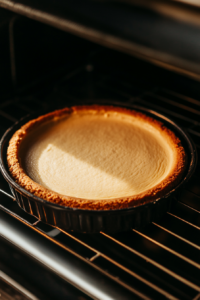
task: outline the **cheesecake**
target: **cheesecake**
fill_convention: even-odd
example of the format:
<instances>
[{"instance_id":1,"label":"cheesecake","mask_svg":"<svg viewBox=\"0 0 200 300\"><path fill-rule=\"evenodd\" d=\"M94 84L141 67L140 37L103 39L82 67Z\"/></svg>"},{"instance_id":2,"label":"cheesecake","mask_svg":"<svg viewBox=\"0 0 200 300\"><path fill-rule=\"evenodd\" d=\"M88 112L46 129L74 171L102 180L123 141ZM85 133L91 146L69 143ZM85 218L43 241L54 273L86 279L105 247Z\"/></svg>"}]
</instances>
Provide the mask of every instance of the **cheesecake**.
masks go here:
<instances>
[{"instance_id":1,"label":"cheesecake","mask_svg":"<svg viewBox=\"0 0 200 300\"><path fill-rule=\"evenodd\" d=\"M172 190L182 179L186 165L186 154L179 138L170 130L158 121L142 113L132 110L118 107L91 105L93 106L78 106L55 111L30 121L19 129L13 136L10 141L7 153L7 158L10 174L18 184L29 192L45 200L69 207L97 210L103 210L118 209L136 206L152 201L164 196Z\"/></svg>"}]
</instances>

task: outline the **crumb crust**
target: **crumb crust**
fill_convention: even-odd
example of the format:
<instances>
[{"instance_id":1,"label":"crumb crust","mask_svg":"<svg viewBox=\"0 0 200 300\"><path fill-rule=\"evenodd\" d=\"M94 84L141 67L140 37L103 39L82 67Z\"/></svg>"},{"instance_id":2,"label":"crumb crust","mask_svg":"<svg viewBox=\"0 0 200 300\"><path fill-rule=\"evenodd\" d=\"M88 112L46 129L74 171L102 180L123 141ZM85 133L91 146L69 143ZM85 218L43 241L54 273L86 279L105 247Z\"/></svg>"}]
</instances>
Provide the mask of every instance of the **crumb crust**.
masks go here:
<instances>
[{"instance_id":1,"label":"crumb crust","mask_svg":"<svg viewBox=\"0 0 200 300\"><path fill-rule=\"evenodd\" d=\"M30 121L17 130L10 140L7 152L7 160L10 174L17 184L18 184L26 190L36 196L48 201L64 206L75 208L94 210L105 210L120 209L142 205L146 203L151 202L159 198L164 196L174 188L181 180L186 167L187 157L184 149L179 139L172 131L167 128L160 122L144 114L137 111L119 107L94 105L90 105L86 106L76 106L55 111L39 117ZM161 132L167 140L175 153L175 159L174 166L166 178L156 186L142 193L133 196L116 198L112 199L96 200L87 199L72 197L60 194L45 188L31 179L25 172L20 163L19 154L19 147L23 139L33 130L45 122L58 119L62 117L66 117L74 113L80 113L89 112L102 113L117 112L136 117L139 119L149 123Z\"/></svg>"}]
</instances>

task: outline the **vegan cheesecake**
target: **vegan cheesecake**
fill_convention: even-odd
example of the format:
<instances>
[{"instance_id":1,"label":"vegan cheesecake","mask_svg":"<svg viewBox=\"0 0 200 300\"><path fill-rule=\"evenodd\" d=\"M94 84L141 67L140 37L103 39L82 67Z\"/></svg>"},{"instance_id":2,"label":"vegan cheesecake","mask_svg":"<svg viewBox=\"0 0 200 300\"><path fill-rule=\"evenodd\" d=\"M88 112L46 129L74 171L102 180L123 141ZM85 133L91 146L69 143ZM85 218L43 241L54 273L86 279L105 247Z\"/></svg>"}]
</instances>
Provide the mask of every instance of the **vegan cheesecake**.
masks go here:
<instances>
[{"instance_id":1,"label":"vegan cheesecake","mask_svg":"<svg viewBox=\"0 0 200 300\"><path fill-rule=\"evenodd\" d=\"M10 174L18 184L29 192L45 200L65 206L84 209L101 210L119 209L136 206L152 201L165 195L173 189L182 179L186 164L186 154L178 137L161 123L143 113L118 107L91 105L93 106L77 106L56 111L39 117L22 126L13 136L10 141L7 153L7 158Z\"/></svg>"}]
</instances>

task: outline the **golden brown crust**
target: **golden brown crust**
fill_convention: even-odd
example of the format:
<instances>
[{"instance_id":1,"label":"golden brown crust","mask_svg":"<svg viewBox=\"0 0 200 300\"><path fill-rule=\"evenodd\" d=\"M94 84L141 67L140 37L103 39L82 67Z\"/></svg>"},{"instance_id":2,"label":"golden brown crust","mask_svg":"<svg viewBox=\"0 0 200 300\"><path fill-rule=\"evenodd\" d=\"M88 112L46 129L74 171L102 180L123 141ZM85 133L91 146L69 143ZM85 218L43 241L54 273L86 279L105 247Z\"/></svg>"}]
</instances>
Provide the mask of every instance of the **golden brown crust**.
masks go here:
<instances>
[{"instance_id":1,"label":"golden brown crust","mask_svg":"<svg viewBox=\"0 0 200 300\"><path fill-rule=\"evenodd\" d=\"M101 210L119 209L141 205L154 200L165 195L175 187L180 181L186 167L186 154L182 146L180 141L171 130L168 129L160 122L139 112L119 107L91 105L92 106L79 106L61 109L39 117L27 123L15 132L9 143L7 154L7 159L10 173L15 181L22 187L31 193L45 200L65 206L84 209ZM104 200L92 200L84 199L62 195L47 189L35 182L29 177L27 175L21 166L18 154L20 144L27 134L39 125L47 121L75 113L90 110L104 113L109 112L118 112L137 117L150 123L159 130L160 130L165 137L172 146L176 154L176 163L168 176L160 183L154 187L144 192L134 196Z\"/></svg>"}]
</instances>

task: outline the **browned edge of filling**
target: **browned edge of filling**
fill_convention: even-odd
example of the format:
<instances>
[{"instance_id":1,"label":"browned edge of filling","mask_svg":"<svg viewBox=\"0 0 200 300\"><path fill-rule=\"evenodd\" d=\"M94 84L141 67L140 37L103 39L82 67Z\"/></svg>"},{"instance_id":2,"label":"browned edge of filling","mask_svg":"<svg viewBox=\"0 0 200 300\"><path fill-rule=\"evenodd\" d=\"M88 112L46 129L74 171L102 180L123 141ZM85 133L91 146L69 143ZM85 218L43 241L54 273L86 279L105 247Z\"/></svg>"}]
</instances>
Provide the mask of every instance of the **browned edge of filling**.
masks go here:
<instances>
[{"instance_id":1,"label":"browned edge of filling","mask_svg":"<svg viewBox=\"0 0 200 300\"><path fill-rule=\"evenodd\" d=\"M111 106L89 105L87 106L76 106L74 107L61 109L47 114L30 121L17 130L10 140L7 152L7 160L10 174L17 184L18 184L26 190L36 196L48 201L64 206L83 209L98 210L106 210L119 209L137 206L150 202L165 195L175 187L181 180L186 167L187 157L179 139L172 131L167 128L160 122L142 113L124 108ZM60 194L45 188L31 179L25 172L20 163L19 154L19 147L22 141L27 135L28 133L41 124L48 121L69 115L73 113L77 113L83 111L95 111L98 113L102 113L117 112L136 117L146 121L162 132L162 133L171 145L176 153L176 162L174 167L165 179L157 185L150 189L137 195L112 199L96 200L87 199L72 197Z\"/></svg>"}]
</instances>

